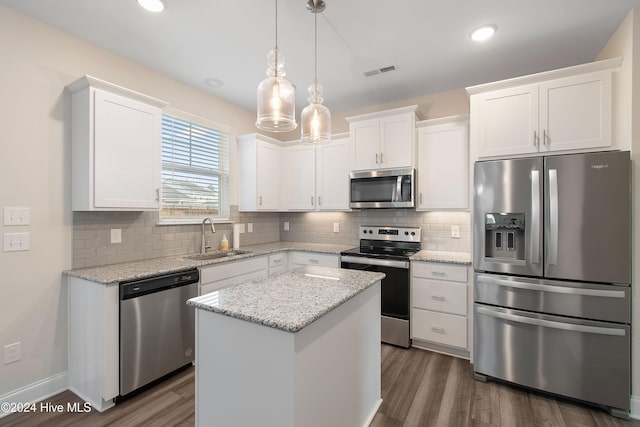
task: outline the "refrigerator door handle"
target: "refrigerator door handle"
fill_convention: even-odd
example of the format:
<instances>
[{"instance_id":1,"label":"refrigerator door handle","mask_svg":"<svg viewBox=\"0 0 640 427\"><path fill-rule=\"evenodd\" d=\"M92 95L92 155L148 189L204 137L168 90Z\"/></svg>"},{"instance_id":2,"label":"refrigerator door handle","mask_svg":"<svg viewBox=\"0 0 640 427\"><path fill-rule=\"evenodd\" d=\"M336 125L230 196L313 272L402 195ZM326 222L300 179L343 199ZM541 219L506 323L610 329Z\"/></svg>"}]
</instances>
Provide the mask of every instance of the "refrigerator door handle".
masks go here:
<instances>
[{"instance_id":1,"label":"refrigerator door handle","mask_svg":"<svg viewBox=\"0 0 640 427\"><path fill-rule=\"evenodd\" d=\"M572 324L553 321L535 318L531 318L497 311L483 307L477 307L476 309L478 313L487 315L505 320L537 326L575 332L617 336L625 336L626 334L624 329L611 328Z\"/></svg>"},{"instance_id":2,"label":"refrigerator door handle","mask_svg":"<svg viewBox=\"0 0 640 427\"><path fill-rule=\"evenodd\" d=\"M476 275L476 282L493 285L536 291L564 294L587 296L613 298L625 298L625 292L621 290L610 290L590 289L551 285L536 283L531 283L519 281L508 280L482 275Z\"/></svg>"},{"instance_id":3,"label":"refrigerator door handle","mask_svg":"<svg viewBox=\"0 0 640 427\"><path fill-rule=\"evenodd\" d=\"M539 170L531 170L531 228L530 241L531 259L531 263L536 264L540 263L540 250L539 246L540 234L540 199L539 176Z\"/></svg>"},{"instance_id":4,"label":"refrigerator door handle","mask_svg":"<svg viewBox=\"0 0 640 427\"><path fill-rule=\"evenodd\" d=\"M548 173L549 175L549 242L548 265L557 265L558 245L558 218L559 214L558 199L558 192L557 169L549 169Z\"/></svg>"}]
</instances>

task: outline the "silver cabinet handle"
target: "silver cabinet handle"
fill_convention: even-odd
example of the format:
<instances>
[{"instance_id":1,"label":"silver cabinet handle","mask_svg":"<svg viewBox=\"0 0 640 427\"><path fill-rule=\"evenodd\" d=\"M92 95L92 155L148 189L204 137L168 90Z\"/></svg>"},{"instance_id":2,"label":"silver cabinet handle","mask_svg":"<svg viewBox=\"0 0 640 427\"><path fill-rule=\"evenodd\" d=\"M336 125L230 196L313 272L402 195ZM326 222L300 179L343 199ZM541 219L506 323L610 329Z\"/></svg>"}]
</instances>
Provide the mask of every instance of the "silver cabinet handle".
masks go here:
<instances>
[{"instance_id":1,"label":"silver cabinet handle","mask_svg":"<svg viewBox=\"0 0 640 427\"><path fill-rule=\"evenodd\" d=\"M535 129L533 132L533 143L534 147L537 147L538 146L537 139L537 132Z\"/></svg>"},{"instance_id":2,"label":"silver cabinet handle","mask_svg":"<svg viewBox=\"0 0 640 427\"><path fill-rule=\"evenodd\" d=\"M531 263L536 264L540 263L540 249L539 245L540 235L540 212L541 208L540 203L540 191L539 170L531 170L531 227L529 239L530 239Z\"/></svg>"},{"instance_id":3,"label":"silver cabinet handle","mask_svg":"<svg viewBox=\"0 0 640 427\"><path fill-rule=\"evenodd\" d=\"M314 196L311 196L311 206L314 206Z\"/></svg>"},{"instance_id":4,"label":"silver cabinet handle","mask_svg":"<svg viewBox=\"0 0 640 427\"><path fill-rule=\"evenodd\" d=\"M273 263L275 264L283 262L282 261L282 259L273 259Z\"/></svg>"},{"instance_id":5,"label":"silver cabinet handle","mask_svg":"<svg viewBox=\"0 0 640 427\"><path fill-rule=\"evenodd\" d=\"M548 173L549 177L549 216L550 214L549 223L549 245L548 264L553 265L557 265L558 245L558 217L559 213L558 198L558 194L557 169L549 169Z\"/></svg>"},{"instance_id":6,"label":"silver cabinet handle","mask_svg":"<svg viewBox=\"0 0 640 427\"><path fill-rule=\"evenodd\" d=\"M421 192L419 196L420 198L420 204L424 203L423 202L423 195Z\"/></svg>"},{"instance_id":7,"label":"silver cabinet handle","mask_svg":"<svg viewBox=\"0 0 640 427\"><path fill-rule=\"evenodd\" d=\"M443 272L433 271L432 274L434 276L441 277L445 277L446 275L447 274Z\"/></svg>"},{"instance_id":8,"label":"silver cabinet handle","mask_svg":"<svg viewBox=\"0 0 640 427\"><path fill-rule=\"evenodd\" d=\"M321 196L318 196L318 205L320 206L322 205L322 201Z\"/></svg>"},{"instance_id":9,"label":"silver cabinet handle","mask_svg":"<svg viewBox=\"0 0 640 427\"><path fill-rule=\"evenodd\" d=\"M536 318L532 318L496 311L482 307L477 307L476 309L478 313L487 315L505 320L537 326L551 328L568 331L575 332L617 336L625 336L626 333L624 329L609 328L583 325L565 323L541 319Z\"/></svg>"},{"instance_id":10,"label":"silver cabinet handle","mask_svg":"<svg viewBox=\"0 0 640 427\"><path fill-rule=\"evenodd\" d=\"M445 332L447 331L443 328L437 327L431 327L431 330L436 333L443 334L447 333Z\"/></svg>"},{"instance_id":11,"label":"silver cabinet handle","mask_svg":"<svg viewBox=\"0 0 640 427\"><path fill-rule=\"evenodd\" d=\"M262 196L259 196L259 206L262 206Z\"/></svg>"},{"instance_id":12,"label":"silver cabinet handle","mask_svg":"<svg viewBox=\"0 0 640 427\"><path fill-rule=\"evenodd\" d=\"M158 188L154 191L156 192L156 196L155 200L158 201L159 201L160 197L159 198L159 193L160 189Z\"/></svg>"},{"instance_id":13,"label":"silver cabinet handle","mask_svg":"<svg viewBox=\"0 0 640 427\"><path fill-rule=\"evenodd\" d=\"M319 263L319 260L317 259L309 259L309 262L315 264Z\"/></svg>"},{"instance_id":14,"label":"silver cabinet handle","mask_svg":"<svg viewBox=\"0 0 640 427\"><path fill-rule=\"evenodd\" d=\"M592 289L578 288L537 283L532 283L505 279L483 275L477 275L476 278L477 283L481 283L506 287L535 291L563 294L600 297L617 298L625 298L625 292L621 290L608 290Z\"/></svg>"},{"instance_id":15,"label":"silver cabinet handle","mask_svg":"<svg viewBox=\"0 0 640 427\"><path fill-rule=\"evenodd\" d=\"M445 302L446 300L446 298L442 296L432 295L431 298L432 299L436 301Z\"/></svg>"},{"instance_id":16,"label":"silver cabinet handle","mask_svg":"<svg viewBox=\"0 0 640 427\"><path fill-rule=\"evenodd\" d=\"M549 146L548 139L549 141L548 135L546 130L547 129L543 130L543 145L547 146L548 144Z\"/></svg>"},{"instance_id":17,"label":"silver cabinet handle","mask_svg":"<svg viewBox=\"0 0 640 427\"><path fill-rule=\"evenodd\" d=\"M380 153L380 162L381 164L384 163L383 157L383 153Z\"/></svg>"},{"instance_id":18,"label":"silver cabinet handle","mask_svg":"<svg viewBox=\"0 0 640 427\"><path fill-rule=\"evenodd\" d=\"M376 164L379 164L379 153L377 153L375 154L376 158Z\"/></svg>"}]
</instances>

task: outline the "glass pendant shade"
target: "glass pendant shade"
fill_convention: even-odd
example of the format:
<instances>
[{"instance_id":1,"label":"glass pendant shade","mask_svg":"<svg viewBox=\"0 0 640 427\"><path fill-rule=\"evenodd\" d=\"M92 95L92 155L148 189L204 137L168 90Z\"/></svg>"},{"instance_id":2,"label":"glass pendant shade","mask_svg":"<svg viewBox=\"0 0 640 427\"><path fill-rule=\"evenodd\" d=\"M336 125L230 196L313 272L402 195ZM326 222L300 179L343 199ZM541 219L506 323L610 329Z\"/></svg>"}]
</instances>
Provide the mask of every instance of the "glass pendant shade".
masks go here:
<instances>
[{"instance_id":1,"label":"glass pendant shade","mask_svg":"<svg viewBox=\"0 0 640 427\"><path fill-rule=\"evenodd\" d=\"M284 59L276 47L270 51L267 58L268 60L267 78L260 83L257 90L257 118L256 125L259 129L272 132L285 132L293 130L297 127L295 119L295 89L293 85L285 79Z\"/></svg>"},{"instance_id":2,"label":"glass pendant shade","mask_svg":"<svg viewBox=\"0 0 640 427\"><path fill-rule=\"evenodd\" d=\"M322 95L322 86L316 81L309 86L310 97L308 98L309 104L303 110L301 114L301 139L303 143L314 144L330 143L331 139L331 114L329 109L322 104L323 100Z\"/></svg>"}]
</instances>

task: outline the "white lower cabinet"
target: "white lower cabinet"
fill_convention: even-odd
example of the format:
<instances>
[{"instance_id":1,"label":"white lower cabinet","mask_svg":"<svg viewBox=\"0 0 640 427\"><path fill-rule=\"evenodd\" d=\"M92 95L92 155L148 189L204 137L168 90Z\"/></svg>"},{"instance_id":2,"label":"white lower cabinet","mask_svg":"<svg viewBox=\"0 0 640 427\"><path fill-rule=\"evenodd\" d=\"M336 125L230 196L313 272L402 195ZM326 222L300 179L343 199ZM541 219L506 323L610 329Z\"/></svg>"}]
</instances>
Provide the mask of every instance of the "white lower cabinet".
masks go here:
<instances>
[{"instance_id":1,"label":"white lower cabinet","mask_svg":"<svg viewBox=\"0 0 640 427\"><path fill-rule=\"evenodd\" d=\"M470 338L468 323L468 315L469 287L467 282L469 276L467 267L458 265L411 261L411 282L412 298L411 321L411 334L414 346L427 348L468 358L469 342Z\"/></svg>"},{"instance_id":2,"label":"white lower cabinet","mask_svg":"<svg viewBox=\"0 0 640 427\"><path fill-rule=\"evenodd\" d=\"M269 270L268 255L256 257L202 267L200 269L200 296L228 286L248 281L267 277Z\"/></svg>"},{"instance_id":3,"label":"white lower cabinet","mask_svg":"<svg viewBox=\"0 0 640 427\"><path fill-rule=\"evenodd\" d=\"M322 266L327 267L340 268L340 264L339 255L301 251L292 251L290 254L290 269L298 268L302 266L309 265Z\"/></svg>"}]
</instances>

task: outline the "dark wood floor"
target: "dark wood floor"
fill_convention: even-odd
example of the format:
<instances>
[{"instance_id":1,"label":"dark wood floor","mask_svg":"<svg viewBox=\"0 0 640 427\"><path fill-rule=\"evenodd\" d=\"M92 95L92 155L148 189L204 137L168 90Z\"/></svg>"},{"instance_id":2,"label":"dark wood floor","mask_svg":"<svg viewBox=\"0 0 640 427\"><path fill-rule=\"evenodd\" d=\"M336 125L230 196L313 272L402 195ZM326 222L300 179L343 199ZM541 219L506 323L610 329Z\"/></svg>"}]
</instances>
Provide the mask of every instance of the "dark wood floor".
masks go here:
<instances>
[{"instance_id":1,"label":"dark wood floor","mask_svg":"<svg viewBox=\"0 0 640 427\"><path fill-rule=\"evenodd\" d=\"M471 366L468 361L432 352L416 349L408 350L382 345L382 392L383 402L373 422L371 427L464 426L500 426L505 427L528 426L629 426L640 427L640 421L622 421L599 409L553 399L516 388L492 382L485 383L474 380ZM189 368L103 413L94 410L89 413L54 413L14 414L0 419L0 426L44 426L48 427L67 426L194 426L194 368ZM53 405L82 401L71 392L67 391L46 400Z\"/></svg>"}]
</instances>

